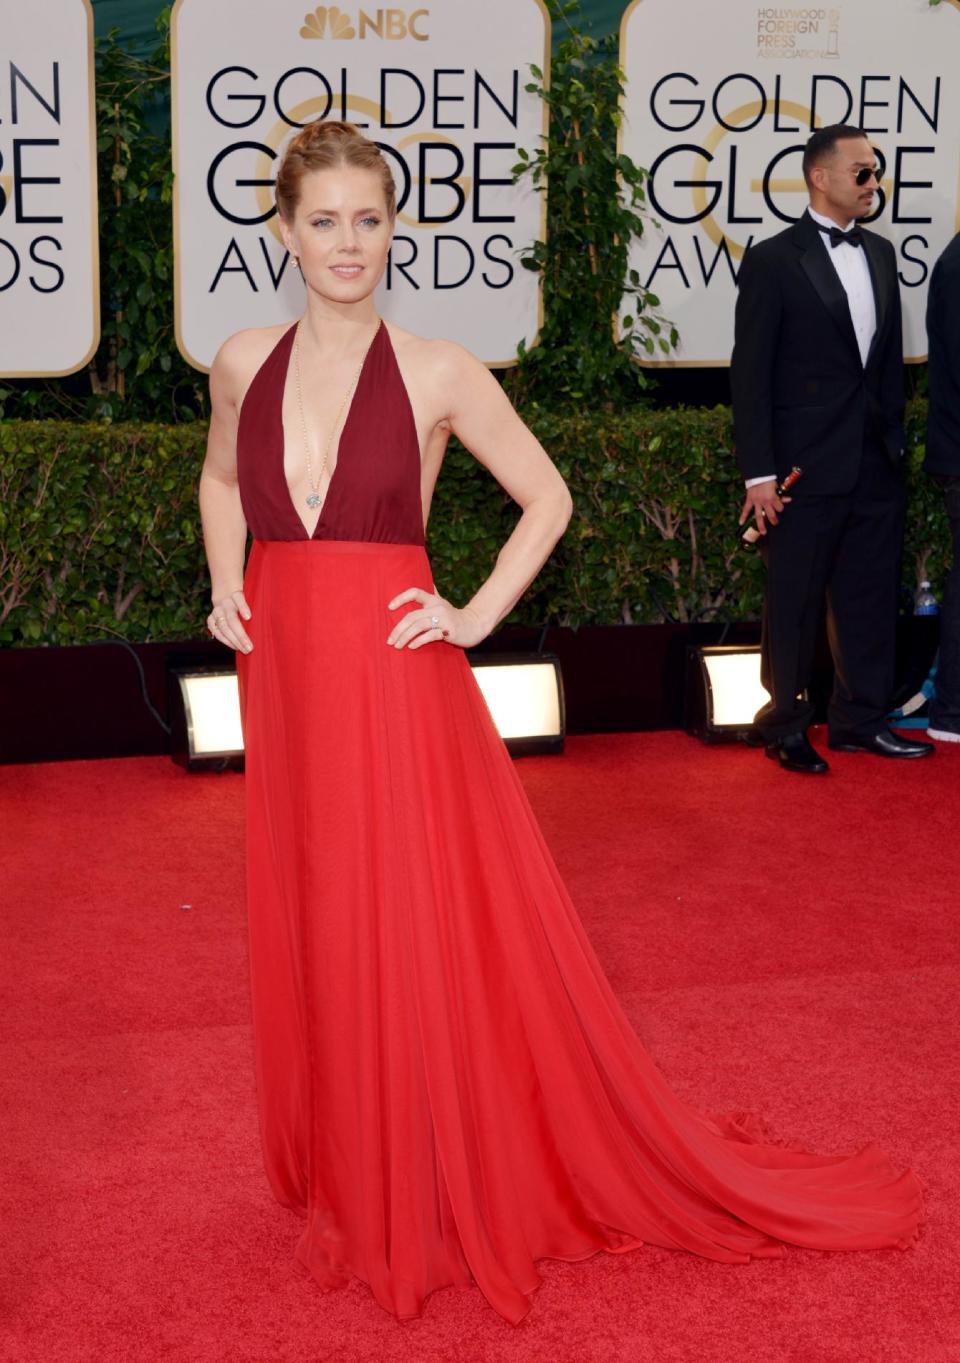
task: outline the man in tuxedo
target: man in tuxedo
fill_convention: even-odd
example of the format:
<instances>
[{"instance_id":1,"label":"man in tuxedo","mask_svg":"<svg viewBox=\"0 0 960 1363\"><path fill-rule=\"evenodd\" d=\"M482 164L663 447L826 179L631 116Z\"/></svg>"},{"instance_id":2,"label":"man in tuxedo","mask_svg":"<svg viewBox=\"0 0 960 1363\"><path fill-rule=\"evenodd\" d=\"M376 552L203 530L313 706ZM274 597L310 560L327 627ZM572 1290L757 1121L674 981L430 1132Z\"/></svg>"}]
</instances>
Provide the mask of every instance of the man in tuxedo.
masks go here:
<instances>
[{"instance_id":1,"label":"man in tuxedo","mask_svg":"<svg viewBox=\"0 0 960 1363\"><path fill-rule=\"evenodd\" d=\"M747 486L741 521L754 516L767 571L762 641L762 679L772 698L754 721L769 756L790 772L824 773L829 766L806 737L814 709L805 699L824 599L836 678L827 718L830 748L903 758L927 756L934 746L895 735L885 722L895 685L894 662L901 545L906 497L902 473L904 391L900 304L894 251L890 243L857 222L870 213L877 185L875 155L864 132L846 124L815 131L804 149L803 170L811 201L797 224L749 249L740 270L731 379L737 458ZM788 497L778 497L777 486L796 465L803 471Z\"/></svg>"},{"instance_id":2,"label":"man in tuxedo","mask_svg":"<svg viewBox=\"0 0 960 1363\"><path fill-rule=\"evenodd\" d=\"M940 618L941 636L935 695L931 702L928 734L941 741L960 742L960 235L956 235L934 266L928 295L927 316L929 367L929 405L925 468L943 488L952 535L953 557Z\"/></svg>"}]
</instances>

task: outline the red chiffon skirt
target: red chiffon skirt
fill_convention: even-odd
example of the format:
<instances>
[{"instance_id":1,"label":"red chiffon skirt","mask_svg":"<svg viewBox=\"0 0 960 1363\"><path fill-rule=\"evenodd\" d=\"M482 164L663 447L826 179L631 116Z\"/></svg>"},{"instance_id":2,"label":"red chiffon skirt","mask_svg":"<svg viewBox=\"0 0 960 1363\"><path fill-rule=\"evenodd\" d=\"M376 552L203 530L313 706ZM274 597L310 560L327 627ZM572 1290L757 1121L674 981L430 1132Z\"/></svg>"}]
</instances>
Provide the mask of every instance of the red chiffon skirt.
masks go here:
<instances>
[{"instance_id":1,"label":"red chiffon skirt","mask_svg":"<svg viewBox=\"0 0 960 1363\"><path fill-rule=\"evenodd\" d=\"M829 1250L907 1247L916 1239L923 1197L915 1175L897 1171L874 1144L849 1155L819 1155L772 1139L755 1118L704 1114L674 1095L644 1049L614 996L560 879L462 651L443 642L397 651L385 643L396 618L386 603L408 586L433 587L423 548L363 542L256 542L245 581L254 651L238 658L246 747L249 942L259 1111L267 1176L277 1199L306 1220L295 1256L324 1288L360 1277L383 1307L400 1318L416 1317L431 1290L474 1281L500 1315L516 1324L529 1312L542 1257L570 1260L652 1244L735 1264L784 1254L783 1243Z\"/></svg>"}]
</instances>

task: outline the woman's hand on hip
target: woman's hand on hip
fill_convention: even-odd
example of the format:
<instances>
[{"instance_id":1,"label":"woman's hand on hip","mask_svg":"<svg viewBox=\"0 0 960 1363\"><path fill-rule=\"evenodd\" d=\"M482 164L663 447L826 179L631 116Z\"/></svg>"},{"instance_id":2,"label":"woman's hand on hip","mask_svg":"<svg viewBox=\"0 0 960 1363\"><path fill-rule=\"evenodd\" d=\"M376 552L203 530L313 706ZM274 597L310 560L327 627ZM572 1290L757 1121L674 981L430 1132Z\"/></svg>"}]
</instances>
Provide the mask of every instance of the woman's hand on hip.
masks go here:
<instances>
[{"instance_id":1,"label":"woman's hand on hip","mask_svg":"<svg viewBox=\"0 0 960 1363\"><path fill-rule=\"evenodd\" d=\"M215 601L207 620L207 626L211 635L235 650L247 653L252 652L253 645L243 626L242 621L251 619L251 612L241 589Z\"/></svg>"},{"instance_id":2,"label":"woman's hand on hip","mask_svg":"<svg viewBox=\"0 0 960 1363\"><path fill-rule=\"evenodd\" d=\"M487 634L478 615L468 606L458 610L440 596L418 588L411 588L394 597L388 604L388 609L393 610L414 601L421 609L408 612L396 623L387 640L388 645L399 649L407 646L414 649L428 643L448 643L464 648L469 648L479 643Z\"/></svg>"}]
</instances>

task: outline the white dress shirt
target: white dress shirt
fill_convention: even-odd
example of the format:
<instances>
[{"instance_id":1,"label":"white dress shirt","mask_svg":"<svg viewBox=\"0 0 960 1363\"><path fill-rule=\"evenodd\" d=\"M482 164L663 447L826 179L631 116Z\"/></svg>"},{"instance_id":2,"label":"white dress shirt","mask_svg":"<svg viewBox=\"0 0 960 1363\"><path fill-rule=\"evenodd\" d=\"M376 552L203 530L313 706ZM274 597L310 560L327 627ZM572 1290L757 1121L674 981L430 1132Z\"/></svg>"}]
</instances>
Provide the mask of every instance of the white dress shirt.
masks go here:
<instances>
[{"instance_id":1,"label":"white dress shirt","mask_svg":"<svg viewBox=\"0 0 960 1363\"><path fill-rule=\"evenodd\" d=\"M876 307L871 277L864 247L842 242L833 248L826 233L817 233L846 293L851 317L863 365L865 366L876 329ZM809 216L817 223L828 229L837 225L831 219L808 207ZM745 480L746 488L775 478L775 474ZM848 231L855 225L856 219L840 230Z\"/></svg>"}]
</instances>

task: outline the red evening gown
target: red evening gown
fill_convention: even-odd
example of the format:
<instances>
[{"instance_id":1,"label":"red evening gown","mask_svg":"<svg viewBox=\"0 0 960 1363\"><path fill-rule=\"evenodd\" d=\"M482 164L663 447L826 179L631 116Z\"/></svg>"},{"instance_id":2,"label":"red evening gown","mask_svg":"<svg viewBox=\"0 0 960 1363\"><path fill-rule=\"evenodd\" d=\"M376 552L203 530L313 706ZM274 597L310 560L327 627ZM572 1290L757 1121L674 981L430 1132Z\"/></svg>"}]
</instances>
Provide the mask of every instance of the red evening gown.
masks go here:
<instances>
[{"instance_id":1,"label":"red evening gown","mask_svg":"<svg viewBox=\"0 0 960 1363\"><path fill-rule=\"evenodd\" d=\"M573 1260L652 1244L735 1264L784 1254L783 1243L836 1251L912 1245L922 1216L920 1184L871 1144L850 1155L820 1155L770 1139L757 1119L703 1113L673 1094L620 1009L561 881L461 649L441 642L397 651L385 643L397 616L386 603L409 586L433 590L422 525L419 452L413 415L387 329L381 325L364 364L317 529L309 538L284 480L282 400L293 337L291 326L259 370L243 402L238 439L240 490L253 543L245 578L254 651L237 656L246 747L248 920L258 1103L267 1176L276 1198L305 1220L295 1257L326 1288L360 1277L383 1307L402 1319L419 1315L427 1295L443 1285L475 1283L504 1319L517 1324L531 1308L541 1257Z\"/></svg>"}]
</instances>

